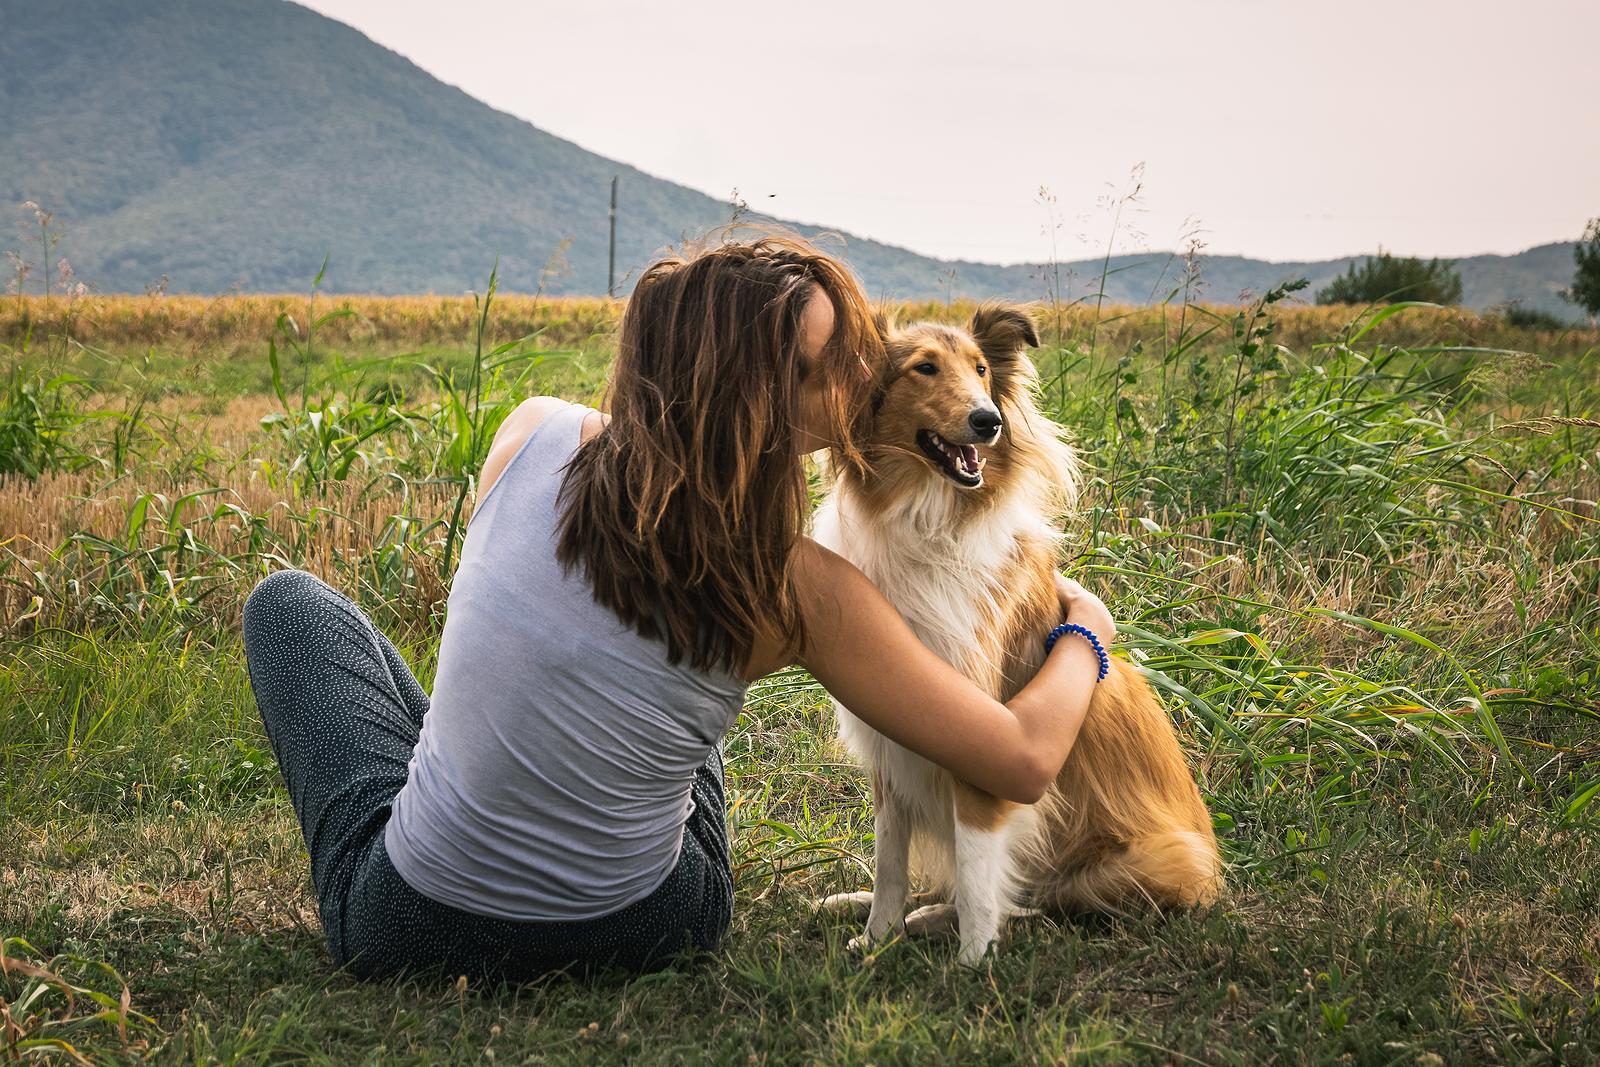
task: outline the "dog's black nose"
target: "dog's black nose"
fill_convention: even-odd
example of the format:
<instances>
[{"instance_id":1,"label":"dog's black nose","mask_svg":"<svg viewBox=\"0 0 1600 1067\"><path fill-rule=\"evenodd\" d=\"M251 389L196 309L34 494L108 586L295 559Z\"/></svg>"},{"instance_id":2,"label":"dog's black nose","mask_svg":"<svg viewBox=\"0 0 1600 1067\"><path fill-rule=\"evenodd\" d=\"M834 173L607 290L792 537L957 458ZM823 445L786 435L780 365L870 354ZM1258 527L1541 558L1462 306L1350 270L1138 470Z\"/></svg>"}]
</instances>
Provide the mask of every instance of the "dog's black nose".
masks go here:
<instances>
[{"instance_id":1,"label":"dog's black nose","mask_svg":"<svg viewBox=\"0 0 1600 1067\"><path fill-rule=\"evenodd\" d=\"M997 411L981 409L972 413L968 418L969 425L975 434L985 438L993 436L1000 428L1003 420Z\"/></svg>"}]
</instances>

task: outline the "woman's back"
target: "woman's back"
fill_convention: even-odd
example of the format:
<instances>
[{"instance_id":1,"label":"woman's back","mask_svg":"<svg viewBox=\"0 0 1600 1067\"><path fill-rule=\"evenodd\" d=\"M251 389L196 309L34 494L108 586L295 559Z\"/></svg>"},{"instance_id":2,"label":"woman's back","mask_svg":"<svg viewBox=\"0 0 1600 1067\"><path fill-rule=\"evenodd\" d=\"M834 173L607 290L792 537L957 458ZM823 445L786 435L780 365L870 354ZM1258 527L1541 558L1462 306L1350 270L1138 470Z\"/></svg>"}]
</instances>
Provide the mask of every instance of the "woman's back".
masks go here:
<instances>
[{"instance_id":1,"label":"woman's back","mask_svg":"<svg viewBox=\"0 0 1600 1067\"><path fill-rule=\"evenodd\" d=\"M739 713L746 685L725 672L702 673L668 662L664 643L643 638L595 601L583 573L564 574L556 555L562 470L576 450L587 409L576 405L553 412L540 423L476 507L453 584L430 710L387 829L385 846L404 881L429 897L472 913L519 921L581 920L606 915L648 895L670 872L677 859L695 773Z\"/></svg>"}]
</instances>

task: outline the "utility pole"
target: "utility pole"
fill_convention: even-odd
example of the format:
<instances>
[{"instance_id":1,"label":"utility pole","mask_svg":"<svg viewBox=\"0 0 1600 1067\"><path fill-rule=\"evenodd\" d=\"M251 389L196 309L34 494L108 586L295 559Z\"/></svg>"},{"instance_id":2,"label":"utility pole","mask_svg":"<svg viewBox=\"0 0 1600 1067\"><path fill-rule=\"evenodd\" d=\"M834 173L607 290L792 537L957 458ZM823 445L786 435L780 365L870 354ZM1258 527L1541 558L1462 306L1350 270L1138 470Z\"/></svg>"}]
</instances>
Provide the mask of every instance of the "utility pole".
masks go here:
<instances>
[{"instance_id":1,"label":"utility pole","mask_svg":"<svg viewBox=\"0 0 1600 1067\"><path fill-rule=\"evenodd\" d=\"M614 176L611 185L611 197L609 217L610 223L610 248L608 270L608 298L613 297L615 285L615 256L616 234L618 177Z\"/></svg>"}]
</instances>

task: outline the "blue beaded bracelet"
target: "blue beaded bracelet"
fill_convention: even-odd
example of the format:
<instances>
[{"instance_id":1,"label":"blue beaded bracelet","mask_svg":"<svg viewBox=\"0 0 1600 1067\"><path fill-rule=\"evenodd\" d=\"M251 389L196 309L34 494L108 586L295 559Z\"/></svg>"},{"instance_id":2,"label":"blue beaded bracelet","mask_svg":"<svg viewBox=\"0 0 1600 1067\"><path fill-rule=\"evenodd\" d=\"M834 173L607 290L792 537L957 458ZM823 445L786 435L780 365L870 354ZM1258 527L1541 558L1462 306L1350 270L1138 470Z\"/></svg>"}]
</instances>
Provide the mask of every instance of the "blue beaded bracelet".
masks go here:
<instances>
[{"instance_id":1,"label":"blue beaded bracelet","mask_svg":"<svg viewBox=\"0 0 1600 1067\"><path fill-rule=\"evenodd\" d=\"M1065 623L1054 628L1045 639L1045 649L1048 656L1060 636L1071 633L1081 635L1090 642L1099 659L1099 672L1096 680L1097 684L1105 678L1109 671L1110 662L1108 654L1098 637L1092 630L1079 624Z\"/></svg>"}]
</instances>

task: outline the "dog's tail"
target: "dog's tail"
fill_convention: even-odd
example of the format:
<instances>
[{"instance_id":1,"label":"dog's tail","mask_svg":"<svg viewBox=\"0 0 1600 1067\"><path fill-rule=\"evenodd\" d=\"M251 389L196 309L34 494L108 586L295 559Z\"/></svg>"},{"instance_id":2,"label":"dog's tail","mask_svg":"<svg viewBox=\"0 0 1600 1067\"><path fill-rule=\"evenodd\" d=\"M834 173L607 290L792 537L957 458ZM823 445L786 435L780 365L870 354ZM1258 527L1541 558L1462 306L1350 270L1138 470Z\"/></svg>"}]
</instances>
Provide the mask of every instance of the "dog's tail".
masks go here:
<instances>
[{"instance_id":1,"label":"dog's tail","mask_svg":"<svg viewBox=\"0 0 1600 1067\"><path fill-rule=\"evenodd\" d=\"M1086 865L1064 872L1043 890L1044 901L1065 911L1089 910L1116 913L1139 912L1152 905L1166 910L1208 905L1215 901L1223 883L1222 863L1210 835L1181 830L1155 834L1133 840L1124 849Z\"/></svg>"}]
</instances>

